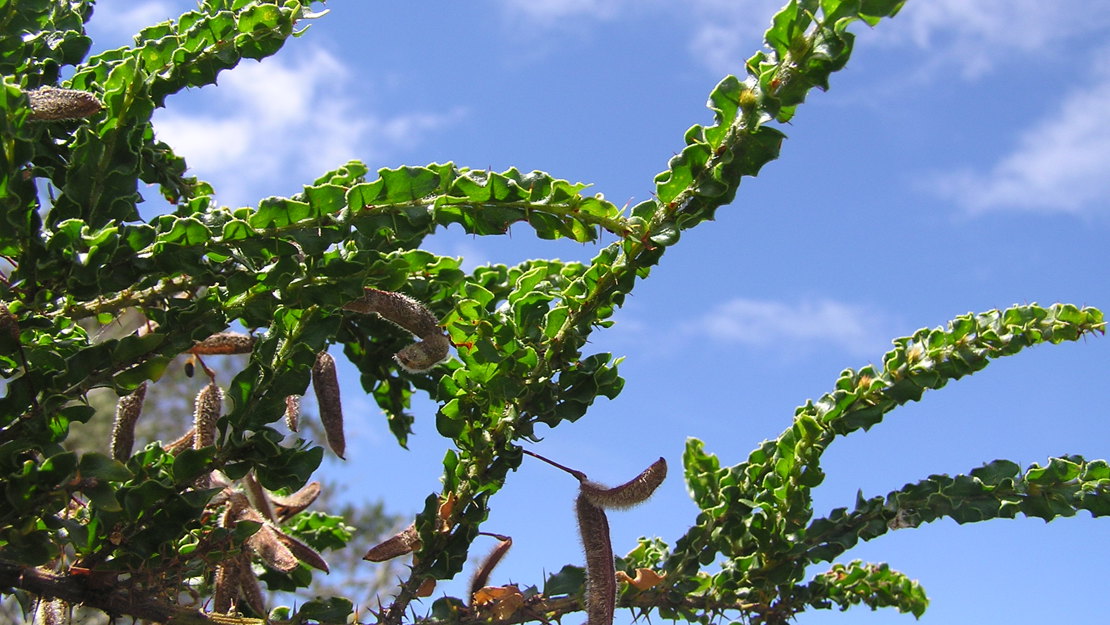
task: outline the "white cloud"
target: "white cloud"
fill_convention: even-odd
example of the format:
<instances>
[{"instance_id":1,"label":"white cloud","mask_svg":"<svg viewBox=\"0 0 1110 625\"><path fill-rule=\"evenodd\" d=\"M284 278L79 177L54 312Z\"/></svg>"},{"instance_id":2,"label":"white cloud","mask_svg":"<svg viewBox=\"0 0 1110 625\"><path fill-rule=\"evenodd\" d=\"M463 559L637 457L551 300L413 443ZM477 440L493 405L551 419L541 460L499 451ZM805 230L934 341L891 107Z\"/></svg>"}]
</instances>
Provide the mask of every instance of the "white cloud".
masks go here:
<instances>
[{"instance_id":1,"label":"white cloud","mask_svg":"<svg viewBox=\"0 0 1110 625\"><path fill-rule=\"evenodd\" d=\"M805 350L818 346L830 346L856 356L875 356L887 347L891 336L883 330L891 325L883 314L865 307L827 299L807 300L796 303L740 298L734 298L718 306L696 321L685 326L685 332L719 343L737 343L759 348L773 348L780 353Z\"/></svg>"},{"instance_id":2,"label":"white cloud","mask_svg":"<svg viewBox=\"0 0 1110 625\"><path fill-rule=\"evenodd\" d=\"M608 19L616 16L627 0L503 0L501 4L506 12L543 23L548 23L558 20L585 17L597 19Z\"/></svg>"},{"instance_id":3,"label":"white cloud","mask_svg":"<svg viewBox=\"0 0 1110 625\"><path fill-rule=\"evenodd\" d=\"M139 2L132 0L99 0L95 6L93 16L89 24L89 29L98 47L102 48L106 45L129 45L134 35L143 28L178 17L181 13L195 7L195 2L184 2L180 0L150 0Z\"/></svg>"},{"instance_id":4,"label":"white cloud","mask_svg":"<svg viewBox=\"0 0 1110 625\"><path fill-rule=\"evenodd\" d=\"M260 63L246 60L235 69L221 74L218 88L202 92L210 105L204 113L179 109L171 98L169 108L157 111L154 121L156 134L187 159L191 173L214 184L222 204L238 205L255 203L261 196L294 193L305 183L353 158L371 162L419 142L425 135L457 119L462 112L431 113L419 112L387 117L368 111L353 93L353 73L334 56L320 48L302 47Z\"/></svg>"},{"instance_id":5,"label":"white cloud","mask_svg":"<svg viewBox=\"0 0 1110 625\"><path fill-rule=\"evenodd\" d=\"M993 69L999 63L1030 55L1053 54L1066 54L1064 44L1067 40L1096 32L1110 26L1110 14L1103 10L1095 10L1087 0L1058 0L1051 2L1040 0L932 0L908 3L891 24L877 28L873 38L882 44L913 45L930 53L930 65L940 68L958 66L963 78L974 79Z\"/></svg>"},{"instance_id":6,"label":"white cloud","mask_svg":"<svg viewBox=\"0 0 1110 625\"><path fill-rule=\"evenodd\" d=\"M1110 203L1110 174L1106 171L1110 158L1110 128L1103 114L1110 99L1110 54L1106 54L1103 66L1088 86L1075 89L1063 96L1059 109L1033 125L1020 136L1017 147L985 172L963 171L941 176L935 189L938 193L959 203L972 212L1002 209L1019 209L1049 212L1078 212Z\"/></svg>"}]
</instances>

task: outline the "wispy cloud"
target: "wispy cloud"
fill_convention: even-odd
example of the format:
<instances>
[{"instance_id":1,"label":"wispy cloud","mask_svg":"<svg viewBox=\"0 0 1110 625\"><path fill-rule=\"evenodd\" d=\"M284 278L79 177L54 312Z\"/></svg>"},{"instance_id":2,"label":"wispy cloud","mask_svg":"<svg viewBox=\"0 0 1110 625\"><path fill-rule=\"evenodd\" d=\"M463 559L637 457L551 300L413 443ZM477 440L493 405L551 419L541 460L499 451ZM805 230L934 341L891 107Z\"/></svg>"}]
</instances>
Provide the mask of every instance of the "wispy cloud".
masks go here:
<instances>
[{"instance_id":1,"label":"wispy cloud","mask_svg":"<svg viewBox=\"0 0 1110 625\"><path fill-rule=\"evenodd\" d=\"M817 348L834 348L855 356L875 357L888 346L891 336L886 330L893 325L884 313L866 307L828 299L803 300L797 303L740 298L734 298L714 308L698 319L683 328L686 333L721 344L740 344L759 349L773 348L779 353L799 352Z\"/></svg>"},{"instance_id":2,"label":"wispy cloud","mask_svg":"<svg viewBox=\"0 0 1110 625\"><path fill-rule=\"evenodd\" d=\"M288 50L261 63L245 61L232 71L221 74L219 87L204 94L210 98L203 112L178 110L171 99L169 109L155 113L156 134L186 158L193 174L214 184L221 202L234 205L254 202L263 195L292 193L322 173L355 158L368 162L384 157L421 141L427 134L460 118L461 111L415 112L392 116L380 116L360 105L354 94L354 75L339 59L321 48L305 47Z\"/></svg>"},{"instance_id":3,"label":"wispy cloud","mask_svg":"<svg viewBox=\"0 0 1110 625\"><path fill-rule=\"evenodd\" d=\"M1110 160L1110 126L1106 122L1104 111L1110 99L1110 50L1085 86L1077 88L1063 95L1059 108L1032 125L1018 138L1016 147L986 171L965 170L942 176L933 188L938 193L962 205L971 212L994 210L1025 210L1074 213L1108 206L1110 195L1110 177L1105 167Z\"/></svg>"}]
</instances>

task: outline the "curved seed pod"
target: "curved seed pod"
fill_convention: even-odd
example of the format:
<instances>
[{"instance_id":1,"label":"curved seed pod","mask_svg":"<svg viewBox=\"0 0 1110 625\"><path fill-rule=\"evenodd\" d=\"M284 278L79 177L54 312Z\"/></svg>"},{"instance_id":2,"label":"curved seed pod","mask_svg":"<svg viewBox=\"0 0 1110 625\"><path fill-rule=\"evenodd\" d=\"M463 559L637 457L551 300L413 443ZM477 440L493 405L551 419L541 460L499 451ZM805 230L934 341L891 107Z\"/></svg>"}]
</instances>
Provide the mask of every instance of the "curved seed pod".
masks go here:
<instances>
[{"instance_id":1,"label":"curved seed pod","mask_svg":"<svg viewBox=\"0 0 1110 625\"><path fill-rule=\"evenodd\" d=\"M192 448L194 443L196 428L192 427L183 435L177 439L165 445L164 450L174 456L176 456L186 449Z\"/></svg>"},{"instance_id":2,"label":"curved seed pod","mask_svg":"<svg viewBox=\"0 0 1110 625\"><path fill-rule=\"evenodd\" d=\"M45 86L26 92L32 113L27 119L39 121L46 121L85 118L95 114L103 109L103 105L94 94L82 91Z\"/></svg>"},{"instance_id":3,"label":"curved seed pod","mask_svg":"<svg viewBox=\"0 0 1110 625\"><path fill-rule=\"evenodd\" d=\"M334 453L344 460L345 446L345 438L343 426L343 416L335 362L332 356L326 352L322 352L318 355L311 372L312 382L317 399L320 416L329 445Z\"/></svg>"},{"instance_id":4,"label":"curved seed pod","mask_svg":"<svg viewBox=\"0 0 1110 625\"><path fill-rule=\"evenodd\" d=\"M608 522L605 512L602 508L594 505L584 493L580 493L576 500L576 510L580 532L586 556L586 597L587 625L612 625L617 591L616 575Z\"/></svg>"},{"instance_id":5,"label":"curved seed pod","mask_svg":"<svg viewBox=\"0 0 1110 625\"><path fill-rule=\"evenodd\" d=\"M661 457L638 476L629 482L613 488L608 488L587 480L581 480L581 494L589 499L594 505L608 509L622 509L632 507L648 499L664 480L667 474L667 465L665 459Z\"/></svg>"},{"instance_id":6,"label":"curved seed pod","mask_svg":"<svg viewBox=\"0 0 1110 625\"><path fill-rule=\"evenodd\" d=\"M375 562L382 562L411 552L420 546L419 536L414 523L397 534L385 540L369 550L362 559Z\"/></svg>"},{"instance_id":7,"label":"curved seed pod","mask_svg":"<svg viewBox=\"0 0 1110 625\"><path fill-rule=\"evenodd\" d=\"M438 324L437 318L423 303L400 293L369 288L364 288L364 296L345 305L344 309L362 313L375 313L422 340L415 344L408 346L395 354L395 358L400 366L411 373L427 371L447 358L451 343Z\"/></svg>"},{"instance_id":8,"label":"curved seed pod","mask_svg":"<svg viewBox=\"0 0 1110 625\"><path fill-rule=\"evenodd\" d=\"M330 568L326 562L319 553L309 546L295 538L281 531L276 531L277 538L292 554L296 559L326 573L330 573Z\"/></svg>"},{"instance_id":9,"label":"curved seed pod","mask_svg":"<svg viewBox=\"0 0 1110 625\"><path fill-rule=\"evenodd\" d=\"M287 496L270 495L278 521L283 522L305 509L314 502L321 492L320 482L311 482L301 489Z\"/></svg>"},{"instance_id":10,"label":"curved seed pod","mask_svg":"<svg viewBox=\"0 0 1110 625\"><path fill-rule=\"evenodd\" d=\"M500 541L486 557L476 572L471 582L469 595L473 603L475 595L478 591L487 586L488 579L492 571L506 554L512 546L512 537L491 534L489 534Z\"/></svg>"},{"instance_id":11,"label":"curved seed pod","mask_svg":"<svg viewBox=\"0 0 1110 625\"><path fill-rule=\"evenodd\" d=\"M213 381L198 391L195 401L194 424L195 431L194 440L194 448L199 449L214 445L216 436L216 422L222 411L222 391Z\"/></svg>"},{"instance_id":12,"label":"curved seed pod","mask_svg":"<svg viewBox=\"0 0 1110 625\"><path fill-rule=\"evenodd\" d=\"M269 496L258 481L253 470L244 475L243 482L246 487L246 495L252 506L267 520L272 522L276 519L275 514L270 502Z\"/></svg>"},{"instance_id":13,"label":"curved seed pod","mask_svg":"<svg viewBox=\"0 0 1110 625\"><path fill-rule=\"evenodd\" d=\"M245 334L233 332L221 332L212 335L198 342L187 351L191 354L204 355L246 354L251 352L255 343L255 338Z\"/></svg>"},{"instance_id":14,"label":"curved seed pod","mask_svg":"<svg viewBox=\"0 0 1110 625\"><path fill-rule=\"evenodd\" d=\"M300 411L300 396L294 395L290 395L285 398L286 409L284 415L285 422L290 431L297 432L298 430Z\"/></svg>"},{"instance_id":15,"label":"curved seed pod","mask_svg":"<svg viewBox=\"0 0 1110 625\"><path fill-rule=\"evenodd\" d=\"M250 507L241 510L236 521L253 521L261 524L259 530L245 540L245 546L269 567L287 573L298 567L298 560L279 537L280 532L266 521L258 511Z\"/></svg>"},{"instance_id":16,"label":"curved seed pod","mask_svg":"<svg viewBox=\"0 0 1110 625\"><path fill-rule=\"evenodd\" d=\"M217 565L215 570L213 584L213 598L212 607L214 612L225 614L230 612L233 598L238 595L240 574L237 569L238 563L238 558L232 558Z\"/></svg>"},{"instance_id":17,"label":"curved seed pod","mask_svg":"<svg viewBox=\"0 0 1110 625\"><path fill-rule=\"evenodd\" d=\"M266 615L264 599L256 577L245 554L241 554L237 557L240 561L237 571L239 578L239 585L244 599L247 604L257 615L262 616Z\"/></svg>"},{"instance_id":18,"label":"curved seed pod","mask_svg":"<svg viewBox=\"0 0 1110 625\"><path fill-rule=\"evenodd\" d=\"M117 404L110 445L110 453L113 458L124 463L131 455L134 442L134 434L137 420L141 413L148 384L144 381L137 389L130 394L120 398Z\"/></svg>"}]
</instances>

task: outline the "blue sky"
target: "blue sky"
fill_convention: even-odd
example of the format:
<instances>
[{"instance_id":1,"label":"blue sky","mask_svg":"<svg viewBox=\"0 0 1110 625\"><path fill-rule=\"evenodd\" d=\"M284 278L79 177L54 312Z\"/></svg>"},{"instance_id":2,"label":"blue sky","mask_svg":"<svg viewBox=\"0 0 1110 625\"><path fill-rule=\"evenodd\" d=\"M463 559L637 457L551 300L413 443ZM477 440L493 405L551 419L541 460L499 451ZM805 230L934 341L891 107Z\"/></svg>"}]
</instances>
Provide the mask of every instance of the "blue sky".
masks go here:
<instances>
[{"instance_id":1,"label":"blue sky","mask_svg":"<svg viewBox=\"0 0 1110 625\"><path fill-rule=\"evenodd\" d=\"M727 464L739 463L755 445L787 428L795 407L830 390L839 370L878 361L892 339L965 313L1029 302L1088 304L1110 309L1110 127L1104 122L1110 74L1110 2L1022 0L911 0L900 16L871 30L857 24L857 52L826 93L814 92L792 121L780 159L743 183L734 204L719 211L717 221L687 232L616 316L617 326L596 334L591 349L624 355L625 390L616 401L601 400L582 421L547 432L535 450L609 484L629 479L661 454L672 464L672 476L650 503L610 518L615 552L624 553L641 534L678 538L695 514L677 471L686 437L697 436ZM473 167L540 169L593 187L618 204L643 200L690 125L711 121L703 102L714 84L755 52L778 1L489 0L475 3L331 2L328 13L275 57L222 75L219 86L176 95L156 117L156 132L185 156L196 175L214 184L223 203L242 206L268 195L289 195L323 172L356 157L373 168L450 161ZM1110 342L1095 339L1075 344L1037 347L896 411L874 430L838 441L825 456L826 482L817 491L817 512L853 504L857 489L876 496L934 473L961 473L1000 457L1026 464L1060 454L1110 457L1110 426L1105 387ZM843 557L886 562L922 582L933 602L922 623L1101 621L1110 566L1109 525L1084 515L1051 523L1025 519L961 526L948 521L885 536ZM343 379L350 453L345 467L329 467L354 499L386 499L394 512L415 514L426 494L436 490L445 443L434 430L434 405L420 404L410 451L398 450L377 410L349 374ZM513 535L514 546L492 581L538 583L543 574L582 560L571 511L576 482L538 463L526 462L497 499L485 530ZM537 240L521 227L509 237L477 239L450 230L429 241L431 251L464 257L467 266L537 257L590 259L597 247ZM100 0L90 27L98 49L124 44L139 27L179 14L189 2ZM863 610L805 613L798 623L909 623L912 616ZM460 596L459 583L441 589Z\"/></svg>"}]
</instances>

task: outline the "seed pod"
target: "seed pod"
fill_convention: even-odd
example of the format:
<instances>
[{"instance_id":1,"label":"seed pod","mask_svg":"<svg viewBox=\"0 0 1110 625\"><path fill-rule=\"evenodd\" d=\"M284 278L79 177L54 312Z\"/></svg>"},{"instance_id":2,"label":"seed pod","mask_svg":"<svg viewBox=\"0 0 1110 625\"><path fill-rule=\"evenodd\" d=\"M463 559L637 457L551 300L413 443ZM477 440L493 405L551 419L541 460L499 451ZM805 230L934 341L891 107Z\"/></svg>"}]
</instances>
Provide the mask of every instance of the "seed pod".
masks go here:
<instances>
[{"instance_id":1,"label":"seed pod","mask_svg":"<svg viewBox=\"0 0 1110 625\"><path fill-rule=\"evenodd\" d=\"M267 520L273 522L276 518L268 495L263 488L252 470L244 476L243 482L246 487L246 495L252 506Z\"/></svg>"},{"instance_id":2,"label":"seed pod","mask_svg":"<svg viewBox=\"0 0 1110 625\"><path fill-rule=\"evenodd\" d=\"M137 420L141 413L147 388L145 380L137 389L130 394L120 398L118 401L110 444L110 453L113 458L124 463L131 455L134 442L134 433Z\"/></svg>"},{"instance_id":3,"label":"seed pod","mask_svg":"<svg viewBox=\"0 0 1110 625\"><path fill-rule=\"evenodd\" d=\"M296 559L326 573L330 573L329 566L319 553L309 546L295 538L281 531L277 531L276 534L278 539L292 554Z\"/></svg>"},{"instance_id":4,"label":"seed pod","mask_svg":"<svg viewBox=\"0 0 1110 625\"><path fill-rule=\"evenodd\" d=\"M95 95L89 92L44 86L26 93L32 112L28 119L38 121L48 121L84 118L95 114L103 109L103 105Z\"/></svg>"},{"instance_id":5,"label":"seed pod","mask_svg":"<svg viewBox=\"0 0 1110 625\"><path fill-rule=\"evenodd\" d=\"M174 456L176 456L186 449L193 448L196 428L192 427L183 435L177 439L165 445L164 450Z\"/></svg>"},{"instance_id":6,"label":"seed pod","mask_svg":"<svg viewBox=\"0 0 1110 625\"><path fill-rule=\"evenodd\" d=\"M581 480L581 494L589 499L594 505L607 509L622 509L632 507L648 499L664 480L667 474L667 465L665 459L661 457L638 476L632 480L617 487L609 488L587 480Z\"/></svg>"},{"instance_id":7,"label":"seed pod","mask_svg":"<svg viewBox=\"0 0 1110 625\"><path fill-rule=\"evenodd\" d=\"M60 599L50 599L40 598L36 610L35 616L33 621L34 625L69 625L70 622L68 606Z\"/></svg>"},{"instance_id":8,"label":"seed pod","mask_svg":"<svg viewBox=\"0 0 1110 625\"><path fill-rule=\"evenodd\" d=\"M419 536L414 523L397 534L387 539L369 550L362 559L375 562L382 562L411 552L420 546Z\"/></svg>"},{"instance_id":9,"label":"seed pod","mask_svg":"<svg viewBox=\"0 0 1110 625\"><path fill-rule=\"evenodd\" d=\"M270 495L278 522L283 522L305 509L314 502L321 492L320 482L311 482L301 489L287 496Z\"/></svg>"},{"instance_id":10,"label":"seed pod","mask_svg":"<svg viewBox=\"0 0 1110 625\"><path fill-rule=\"evenodd\" d=\"M18 342L19 338L19 326L17 318L3 302L0 302L0 334L4 334L14 342Z\"/></svg>"},{"instance_id":11,"label":"seed pod","mask_svg":"<svg viewBox=\"0 0 1110 625\"><path fill-rule=\"evenodd\" d=\"M290 395L285 398L286 409L284 415L285 422L290 431L297 432L300 413L300 396L294 395Z\"/></svg>"},{"instance_id":12,"label":"seed pod","mask_svg":"<svg viewBox=\"0 0 1110 625\"><path fill-rule=\"evenodd\" d=\"M586 601L587 625L612 625L615 606L617 589L615 568L608 523L605 511L592 503L585 493L580 493L576 500L576 510L582 542L586 556Z\"/></svg>"},{"instance_id":13,"label":"seed pod","mask_svg":"<svg viewBox=\"0 0 1110 625\"><path fill-rule=\"evenodd\" d=\"M343 417L335 361L327 352L320 352L312 369L312 383L317 399L320 416L329 445L334 453L344 460L345 446L345 439L343 425Z\"/></svg>"},{"instance_id":14,"label":"seed pod","mask_svg":"<svg viewBox=\"0 0 1110 625\"><path fill-rule=\"evenodd\" d=\"M233 332L221 332L212 335L196 343L188 352L192 354L205 355L247 354L251 352L255 343L255 338L245 334Z\"/></svg>"},{"instance_id":15,"label":"seed pod","mask_svg":"<svg viewBox=\"0 0 1110 625\"><path fill-rule=\"evenodd\" d=\"M470 584L470 595L472 603L477 592L486 586L490 575L492 571L506 554L512 546L512 537L490 534L499 540L499 542L486 557L476 572Z\"/></svg>"},{"instance_id":16,"label":"seed pod","mask_svg":"<svg viewBox=\"0 0 1110 625\"><path fill-rule=\"evenodd\" d=\"M239 554L238 558L240 562L237 568L239 579L239 587L246 603L257 615L262 616L266 615L264 599L256 577L245 554Z\"/></svg>"},{"instance_id":17,"label":"seed pod","mask_svg":"<svg viewBox=\"0 0 1110 625\"><path fill-rule=\"evenodd\" d=\"M274 569L287 573L298 567L298 560L278 536L281 532L268 523L257 510L249 506L240 511L237 521L246 520L262 524L259 530L245 540L245 546L252 552L264 563Z\"/></svg>"},{"instance_id":18,"label":"seed pod","mask_svg":"<svg viewBox=\"0 0 1110 625\"><path fill-rule=\"evenodd\" d=\"M395 354L395 359L402 368L412 373L427 371L444 360L448 356L451 343L440 327L434 314L422 303L401 293L365 288L363 297L345 305L344 309L362 313L375 313L414 335L422 341L413 345L407 346Z\"/></svg>"},{"instance_id":19,"label":"seed pod","mask_svg":"<svg viewBox=\"0 0 1110 625\"><path fill-rule=\"evenodd\" d=\"M213 598L212 607L214 612L224 614L228 613L231 609L232 599L238 595L239 586L238 557L224 561L216 566L213 583Z\"/></svg>"},{"instance_id":20,"label":"seed pod","mask_svg":"<svg viewBox=\"0 0 1110 625\"><path fill-rule=\"evenodd\" d=\"M214 445L216 436L216 422L222 411L222 390L212 381L199 391L195 401L194 424L195 431L194 442L194 448L199 449Z\"/></svg>"}]
</instances>

